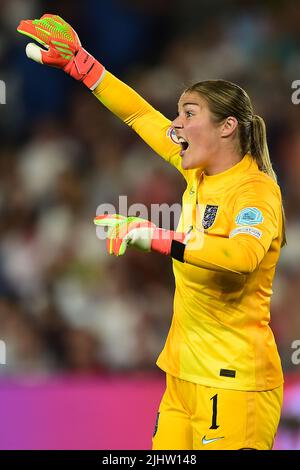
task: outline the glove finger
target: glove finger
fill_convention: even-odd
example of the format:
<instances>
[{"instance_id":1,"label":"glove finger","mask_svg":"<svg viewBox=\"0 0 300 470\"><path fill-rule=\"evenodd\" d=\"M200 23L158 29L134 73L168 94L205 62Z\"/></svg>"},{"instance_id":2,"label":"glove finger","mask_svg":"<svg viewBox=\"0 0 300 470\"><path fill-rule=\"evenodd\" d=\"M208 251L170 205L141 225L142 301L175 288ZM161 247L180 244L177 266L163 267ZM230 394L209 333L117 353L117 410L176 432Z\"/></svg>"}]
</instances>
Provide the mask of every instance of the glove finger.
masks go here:
<instances>
[{"instance_id":1,"label":"glove finger","mask_svg":"<svg viewBox=\"0 0 300 470\"><path fill-rule=\"evenodd\" d=\"M111 255L113 254L113 239L107 238L106 241L106 245L108 253Z\"/></svg>"},{"instance_id":2,"label":"glove finger","mask_svg":"<svg viewBox=\"0 0 300 470\"><path fill-rule=\"evenodd\" d=\"M127 242L119 238L109 237L106 240L106 242L107 250L110 255L114 255L117 256L122 255L125 253L127 246ZM123 244L125 244L125 247L122 247Z\"/></svg>"},{"instance_id":3,"label":"glove finger","mask_svg":"<svg viewBox=\"0 0 300 470\"><path fill-rule=\"evenodd\" d=\"M58 29L62 27L70 29L72 28L64 21L62 22L57 20L58 17L57 16L53 16L51 17L44 18L44 22L45 20L51 29L52 28Z\"/></svg>"},{"instance_id":4,"label":"glove finger","mask_svg":"<svg viewBox=\"0 0 300 470\"><path fill-rule=\"evenodd\" d=\"M40 18L45 20L49 19L52 20L61 26L62 26L65 28L69 28L72 33L77 41L79 45L79 47L81 46L81 42L75 30L62 18L58 15L50 14L45 14ZM47 21L49 25L49 22L51 26L51 22ZM70 37L69 40L71 40Z\"/></svg>"},{"instance_id":5,"label":"glove finger","mask_svg":"<svg viewBox=\"0 0 300 470\"><path fill-rule=\"evenodd\" d=\"M42 15L40 19L45 19L50 18L60 20L61 24L66 23L60 16L54 14L46 13L43 15Z\"/></svg>"},{"instance_id":6,"label":"glove finger","mask_svg":"<svg viewBox=\"0 0 300 470\"><path fill-rule=\"evenodd\" d=\"M47 53L42 48L37 45L33 43L29 43L26 47L26 53L27 57L33 60L38 63L42 64L44 63L43 58L43 53Z\"/></svg>"},{"instance_id":7,"label":"glove finger","mask_svg":"<svg viewBox=\"0 0 300 470\"><path fill-rule=\"evenodd\" d=\"M49 13L46 13L44 14L39 18L42 19L50 17L51 19L51 17L55 17L57 15Z\"/></svg>"},{"instance_id":8,"label":"glove finger","mask_svg":"<svg viewBox=\"0 0 300 470\"><path fill-rule=\"evenodd\" d=\"M107 235L107 241L106 239L107 246L107 250L111 256L113 253L115 256L119 256L124 254L127 248L129 242L118 235L118 226L114 226L116 227L110 227L108 232Z\"/></svg>"},{"instance_id":9,"label":"glove finger","mask_svg":"<svg viewBox=\"0 0 300 470\"><path fill-rule=\"evenodd\" d=\"M114 254L115 256L119 256L123 255L126 251L128 243L127 240L121 239L122 238L117 238L111 237L113 238L107 238L107 249L110 255Z\"/></svg>"},{"instance_id":10,"label":"glove finger","mask_svg":"<svg viewBox=\"0 0 300 470\"><path fill-rule=\"evenodd\" d=\"M53 20L63 26L67 26L71 28L71 27L64 19L59 16L54 14L46 13L39 19L49 19Z\"/></svg>"},{"instance_id":11,"label":"glove finger","mask_svg":"<svg viewBox=\"0 0 300 470\"><path fill-rule=\"evenodd\" d=\"M115 214L114 215L110 215L110 217L115 218L116 216L117 220L116 222L117 223L110 225L114 227L114 234L113 236L121 238L123 238L132 228L153 226L152 222L146 220L141 218L135 217L125 217L121 215ZM98 217L102 217L104 216L100 216Z\"/></svg>"},{"instance_id":12,"label":"glove finger","mask_svg":"<svg viewBox=\"0 0 300 470\"><path fill-rule=\"evenodd\" d=\"M126 239L123 239L122 242L119 247L118 251L117 256L121 256L125 254L126 250L127 250L128 242Z\"/></svg>"},{"instance_id":13,"label":"glove finger","mask_svg":"<svg viewBox=\"0 0 300 470\"><path fill-rule=\"evenodd\" d=\"M114 227L116 226L125 219L126 219L126 217L116 214L103 214L105 215L96 216L94 219L94 224L97 225L107 227Z\"/></svg>"},{"instance_id":14,"label":"glove finger","mask_svg":"<svg viewBox=\"0 0 300 470\"><path fill-rule=\"evenodd\" d=\"M55 29L61 29L61 27L68 28L71 30L72 28L67 22L57 15L51 14L44 14L38 21L48 29L52 30L54 26Z\"/></svg>"},{"instance_id":15,"label":"glove finger","mask_svg":"<svg viewBox=\"0 0 300 470\"><path fill-rule=\"evenodd\" d=\"M67 56L65 53L62 58L62 54L57 51L54 47L50 46L44 46L48 48L46 50L33 43L29 43L26 48L26 53L27 57L33 60L38 63L47 65L55 67L61 67L61 64L70 59L71 56Z\"/></svg>"},{"instance_id":16,"label":"glove finger","mask_svg":"<svg viewBox=\"0 0 300 470\"><path fill-rule=\"evenodd\" d=\"M59 40L60 41L66 41L71 44L77 45L77 47L82 46L80 40L76 32L68 23L58 16L52 15L49 17L45 17L42 21L46 29L51 32L51 37Z\"/></svg>"},{"instance_id":17,"label":"glove finger","mask_svg":"<svg viewBox=\"0 0 300 470\"><path fill-rule=\"evenodd\" d=\"M55 21L59 22L62 26L63 25L69 24L58 15L55 15L54 17ZM70 25L67 26L71 27Z\"/></svg>"},{"instance_id":18,"label":"glove finger","mask_svg":"<svg viewBox=\"0 0 300 470\"><path fill-rule=\"evenodd\" d=\"M48 44L49 40L48 35L45 31L39 28L38 31L35 26L34 24L33 26L32 20L22 20L19 25L17 29L18 32L35 40L39 43L43 45L44 45Z\"/></svg>"}]
</instances>

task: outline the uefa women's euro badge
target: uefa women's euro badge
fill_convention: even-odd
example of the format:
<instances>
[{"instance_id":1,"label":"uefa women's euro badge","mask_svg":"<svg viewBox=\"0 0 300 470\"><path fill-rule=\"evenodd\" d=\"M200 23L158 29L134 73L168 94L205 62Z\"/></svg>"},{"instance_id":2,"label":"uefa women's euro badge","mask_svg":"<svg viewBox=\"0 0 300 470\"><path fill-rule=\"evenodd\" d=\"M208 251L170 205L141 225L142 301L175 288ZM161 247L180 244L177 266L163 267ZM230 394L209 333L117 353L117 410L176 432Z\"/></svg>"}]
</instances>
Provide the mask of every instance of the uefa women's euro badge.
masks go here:
<instances>
[{"instance_id":1,"label":"uefa women's euro badge","mask_svg":"<svg viewBox=\"0 0 300 470\"><path fill-rule=\"evenodd\" d=\"M254 226L252 225L257 225L263 222L264 219L262 214L260 210L254 207L247 207L249 208L245 208L240 211L236 218L236 224L239 225L249 225Z\"/></svg>"}]
</instances>

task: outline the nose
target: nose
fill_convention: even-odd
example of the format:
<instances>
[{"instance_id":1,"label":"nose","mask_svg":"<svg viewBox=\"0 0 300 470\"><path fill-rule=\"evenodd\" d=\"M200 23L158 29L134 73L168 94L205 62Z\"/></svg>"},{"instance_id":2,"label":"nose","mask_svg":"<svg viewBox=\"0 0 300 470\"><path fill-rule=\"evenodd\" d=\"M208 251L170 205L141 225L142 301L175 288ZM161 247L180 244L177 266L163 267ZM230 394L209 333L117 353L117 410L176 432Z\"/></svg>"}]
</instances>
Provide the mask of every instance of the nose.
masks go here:
<instances>
[{"instance_id":1,"label":"nose","mask_svg":"<svg viewBox=\"0 0 300 470\"><path fill-rule=\"evenodd\" d=\"M172 125L172 127L176 129L182 129L183 127L182 120L181 122L181 118L182 117L178 116L173 120Z\"/></svg>"}]
</instances>

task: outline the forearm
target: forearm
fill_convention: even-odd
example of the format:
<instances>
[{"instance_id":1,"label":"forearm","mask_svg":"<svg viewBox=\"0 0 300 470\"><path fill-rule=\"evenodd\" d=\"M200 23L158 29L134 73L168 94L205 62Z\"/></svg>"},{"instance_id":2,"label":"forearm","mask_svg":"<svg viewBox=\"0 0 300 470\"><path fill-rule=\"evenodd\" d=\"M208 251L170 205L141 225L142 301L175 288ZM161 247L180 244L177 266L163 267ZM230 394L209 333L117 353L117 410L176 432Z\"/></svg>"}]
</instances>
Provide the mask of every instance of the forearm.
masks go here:
<instances>
[{"instance_id":1,"label":"forearm","mask_svg":"<svg viewBox=\"0 0 300 470\"><path fill-rule=\"evenodd\" d=\"M110 73L107 70L102 80L93 93L102 104L134 130L154 151L164 158L170 161L173 156L178 154L179 150L179 146L173 143L171 139L167 136L167 132L171 124L169 120L156 110L134 90Z\"/></svg>"},{"instance_id":2,"label":"forearm","mask_svg":"<svg viewBox=\"0 0 300 470\"><path fill-rule=\"evenodd\" d=\"M185 246L176 242L172 242L171 251L171 256L180 261L202 268L216 271L227 272L233 272L239 274L247 274L252 272L257 268L265 253L263 247L257 242L253 245L254 240L246 240L245 238L238 240L235 238L224 238L204 235L202 240L192 240Z\"/></svg>"},{"instance_id":3,"label":"forearm","mask_svg":"<svg viewBox=\"0 0 300 470\"><path fill-rule=\"evenodd\" d=\"M265 253L264 247L257 241L248 236L236 238L226 238L188 231L185 233L159 228L149 221L135 217L127 217L116 214L102 214L93 219L96 225L111 228L108 237L110 254L121 255L125 253L127 246L133 246L144 251L153 251L201 268L217 271L233 272L239 274L247 274L252 272L256 269L263 258Z\"/></svg>"},{"instance_id":4,"label":"forearm","mask_svg":"<svg viewBox=\"0 0 300 470\"><path fill-rule=\"evenodd\" d=\"M133 89L106 70L102 80L93 93L99 101L118 117L130 126L132 126L136 119L144 115L155 111L153 107L136 92Z\"/></svg>"}]
</instances>

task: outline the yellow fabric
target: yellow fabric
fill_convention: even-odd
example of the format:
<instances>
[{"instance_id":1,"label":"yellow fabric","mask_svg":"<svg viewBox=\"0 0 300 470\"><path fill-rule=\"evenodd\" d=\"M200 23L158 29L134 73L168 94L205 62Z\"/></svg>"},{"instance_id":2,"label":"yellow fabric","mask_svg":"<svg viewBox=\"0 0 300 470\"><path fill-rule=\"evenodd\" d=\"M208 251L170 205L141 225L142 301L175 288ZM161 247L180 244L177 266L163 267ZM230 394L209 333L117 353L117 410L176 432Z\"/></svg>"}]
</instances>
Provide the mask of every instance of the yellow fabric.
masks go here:
<instances>
[{"instance_id":1,"label":"yellow fabric","mask_svg":"<svg viewBox=\"0 0 300 470\"><path fill-rule=\"evenodd\" d=\"M151 447L155 450L237 450L243 448L251 448L259 450L268 450L272 449L273 444L280 417L282 402L282 386L270 391L258 392L242 391L208 387L190 382L167 375L167 386L159 408L159 413Z\"/></svg>"},{"instance_id":2,"label":"yellow fabric","mask_svg":"<svg viewBox=\"0 0 300 470\"><path fill-rule=\"evenodd\" d=\"M111 111L128 125L159 155L174 166L186 177L189 172L181 169L181 159L179 153L179 146L172 141L168 134L172 122L156 110L131 88L107 71L106 71L103 79L95 90L94 95Z\"/></svg>"},{"instance_id":3,"label":"yellow fabric","mask_svg":"<svg viewBox=\"0 0 300 470\"><path fill-rule=\"evenodd\" d=\"M192 226L191 238L186 247L183 263L173 260L173 267L176 285L172 323L164 348L157 361L159 367L172 376L203 385L239 390L271 390L282 384L283 380L280 361L273 335L269 326L272 283L280 251L282 222L280 188L270 177L260 171L252 157L247 155L236 165L224 172L213 176L207 176L200 170L183 171L181 167L180 146L173 142L168 131L171 122L155 110L135 92L107 71L104 79L94 92L98 99L132 128L161 156L176 167L186 179L187 187L182 200L182 214L177 230L186 232ZM262 216L263 220L251 226L238 223L237 218L245 208L252 208ZM216 211L210 225L204 230L202 224L209 205Z\"/></svg>"}]
</instances>

